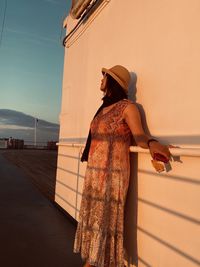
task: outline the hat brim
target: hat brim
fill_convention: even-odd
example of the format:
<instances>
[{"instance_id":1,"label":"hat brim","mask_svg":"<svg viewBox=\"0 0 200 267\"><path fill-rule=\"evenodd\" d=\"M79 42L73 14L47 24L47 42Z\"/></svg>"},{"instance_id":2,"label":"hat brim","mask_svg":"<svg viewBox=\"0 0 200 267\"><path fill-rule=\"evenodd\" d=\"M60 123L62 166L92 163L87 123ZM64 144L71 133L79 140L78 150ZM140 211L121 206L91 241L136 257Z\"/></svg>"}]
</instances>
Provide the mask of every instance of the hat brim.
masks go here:
<instances>
[{"instance_id":1,"label":"hat brim","mask_svg":"<svg viewBox=\"0 0 200 267\"><path fill-rule=\"evenodd\" d=\"M127 94L128 92L128 88L124 86L124 84L121 80L116 74L112 72L108 69L104 68L102 68L102 74L107 73L108 74L117 81Z\"/></svg>"}]
</instances>

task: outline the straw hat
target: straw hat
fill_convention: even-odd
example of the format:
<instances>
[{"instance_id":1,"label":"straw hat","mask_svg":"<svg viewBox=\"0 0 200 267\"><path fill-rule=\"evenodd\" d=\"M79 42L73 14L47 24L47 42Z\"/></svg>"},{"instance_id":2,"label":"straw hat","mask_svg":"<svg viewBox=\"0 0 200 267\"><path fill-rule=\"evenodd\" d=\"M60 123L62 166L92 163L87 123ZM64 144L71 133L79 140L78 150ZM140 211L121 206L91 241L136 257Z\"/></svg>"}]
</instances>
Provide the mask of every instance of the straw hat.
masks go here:
<instances>
[{"instance_id":1,"label":"straw hat","mask_svg":"<svg viewBox=\"0 0 200 267\"><path fill-rule=\"evenodd\" d=\"M102 67L102 71L103 75L105 73L109 74L113 78L119 83L126 93L128 93L128 88L131 76L130 75L129 71L124 67L120 65L117 65L109 69L103 68Z\"/></svg>"}]
</instances>

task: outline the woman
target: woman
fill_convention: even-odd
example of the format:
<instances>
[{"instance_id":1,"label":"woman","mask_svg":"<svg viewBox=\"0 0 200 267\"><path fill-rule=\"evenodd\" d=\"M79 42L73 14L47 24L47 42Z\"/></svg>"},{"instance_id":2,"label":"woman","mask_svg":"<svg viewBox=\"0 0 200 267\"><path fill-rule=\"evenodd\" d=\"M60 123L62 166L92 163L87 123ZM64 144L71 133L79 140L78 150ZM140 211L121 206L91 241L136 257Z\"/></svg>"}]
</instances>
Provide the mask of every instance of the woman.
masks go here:
<instances>
[{"instance_id":1,"label":"woman","mask_svg":"<svg viewBox=\"0 0 200 267\"><path fill-rule=\"evenodd\" d=\"M81 252L82 259L86 260L84 267L96 266L99 267L124 267L123 233L124 213L124 208L129 182L130 169L129 158L129 147L131 144L131 137L133 136L138 146L149 149L152 156L156 151L168 159L170 158L170 152L167 146L163 145L151 137L145 134L141 122L140 114L136 105L127 99L128 88L130 80L130 75L127 69L122 66L118 65L108 69L102 68L103 77L100 89L104 92L103 103L97 112L90 126L90 132L85 149L81 161L88 160L84 183L78 224L75 237L74 248L75 253Z\"/></svg>"}]
</instances>

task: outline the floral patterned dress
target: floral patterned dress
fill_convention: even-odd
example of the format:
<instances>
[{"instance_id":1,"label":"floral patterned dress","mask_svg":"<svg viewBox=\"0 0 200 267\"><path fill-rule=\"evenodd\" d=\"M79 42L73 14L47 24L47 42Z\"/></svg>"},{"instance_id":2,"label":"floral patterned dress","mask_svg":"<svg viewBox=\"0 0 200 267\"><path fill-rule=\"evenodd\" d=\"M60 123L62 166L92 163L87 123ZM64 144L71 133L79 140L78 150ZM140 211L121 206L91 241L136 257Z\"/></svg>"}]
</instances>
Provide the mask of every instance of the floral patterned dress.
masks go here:
<instances>
[{"instance_id":1,"label":"floral patterned dress","mask_svg":"<svg viewBox=\"0 0 200 267\"><path fill-rule=\"evenodd\" d=\"M91 130L92 138L84 183L79 218L74 243L74 253L81 252L81 257L92 265L99 267L124 267L123 231L124 227L124 208L129 182L130 167L129 158L129 148L131 141L131 132L128 126L122 116L123 111L132 101L125 99L115 103L111 109L103 115L102 111L95 117L91 123Z\"/></svg>"}]
</instances>

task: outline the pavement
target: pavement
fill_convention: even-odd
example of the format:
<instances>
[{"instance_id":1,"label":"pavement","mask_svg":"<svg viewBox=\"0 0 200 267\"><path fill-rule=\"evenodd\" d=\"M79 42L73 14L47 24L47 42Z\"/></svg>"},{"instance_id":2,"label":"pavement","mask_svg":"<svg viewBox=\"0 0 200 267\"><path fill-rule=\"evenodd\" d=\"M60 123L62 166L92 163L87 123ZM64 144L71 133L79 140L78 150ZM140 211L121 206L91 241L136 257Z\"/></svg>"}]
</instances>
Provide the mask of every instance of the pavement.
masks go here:
<instances>
[{"instance_id":1,"label":"pavement","mask_svg":"<svg viewBox=\"0 0 200 267\"><path fill-rule=\"evenodd\" d=\"M73 246L76 227L63 212L62 212L50 201L32 184L30 180L22 170L5 159L0 150L0 267L80 267L84 265L79 254L73 253Z\"/></svg>"}]
</instances>

